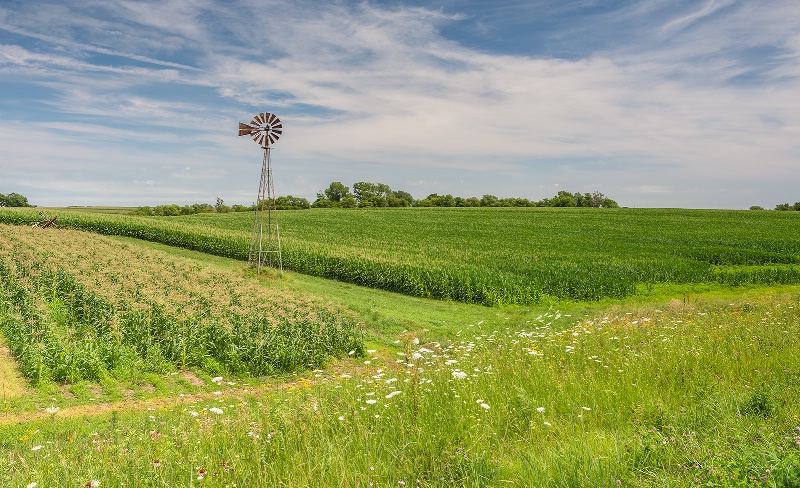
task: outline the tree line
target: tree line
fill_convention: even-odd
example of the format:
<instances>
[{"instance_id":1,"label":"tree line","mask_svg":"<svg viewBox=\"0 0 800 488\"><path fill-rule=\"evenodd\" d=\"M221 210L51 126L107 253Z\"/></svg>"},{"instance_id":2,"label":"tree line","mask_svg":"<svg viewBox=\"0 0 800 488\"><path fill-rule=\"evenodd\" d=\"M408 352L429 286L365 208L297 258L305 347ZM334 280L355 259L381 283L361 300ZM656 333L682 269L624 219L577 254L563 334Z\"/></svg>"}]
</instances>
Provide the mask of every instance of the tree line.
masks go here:
<instances>
[{"instance_id":1,"label":"tree line","mask_svg":"<svg viewBox=\"0 0 800 488\"><path fill-rule=\"evenodd\" d=\"M793 206L788 203L782 203L775 206L774 210L779 211L800 211L800 202L796 202ZM762 206L751 206L749 210L765 210Z\"/></svg>"},{"instance_id":2,"label":"tree line","mask_svg":"<svg viewBox=\"0 0 800 488\"><path fill-rule=\"evenodd\" d=\"M256 207L256 203L249 206L235 204L230 206L225 204L223 199L217 197L215 204L199 203L180 206L176 204L170 204L154 206L140 206L130 213L135 215L154 216L172 216L189 215L205 213L222 213L254 211ZM299 210L311 208L307 199L289 195L276 197L275 202L275 208L278 210Z\"/></svg>"},{"instance_id":3,"label":"tree line","mask_svg":"<svg viewBox=\"0 0 800 488\"><path fill-rule=\"evenodd\" d=\"M615 208L619 207L618 203L599 192L587 193L572 193L560 190L554 197L536 201L518 197L502 198L488 194L480 198L474 197L463 198L459 196L432 194L420 200L414 199L411 194L405 191L394 191L387 185L382 183L360 182L353 184L353 190L340 182L332 182L326 189L317 193L317 198L310 206L314 208L364 208L387 207L576 207Z\"/></svg>"}]
</instances>

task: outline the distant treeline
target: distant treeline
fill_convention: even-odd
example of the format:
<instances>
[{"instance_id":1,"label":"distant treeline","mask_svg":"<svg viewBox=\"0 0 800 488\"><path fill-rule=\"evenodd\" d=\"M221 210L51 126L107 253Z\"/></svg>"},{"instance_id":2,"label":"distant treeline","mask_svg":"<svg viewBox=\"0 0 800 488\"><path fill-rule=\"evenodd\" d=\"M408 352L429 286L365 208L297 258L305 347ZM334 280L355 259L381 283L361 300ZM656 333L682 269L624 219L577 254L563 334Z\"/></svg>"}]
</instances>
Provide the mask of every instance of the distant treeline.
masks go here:
<instances>
[{"instance_id":1,"label":"distant treeline","mask_svg":"<svg viewBox=\"0 0 800 488\"><path fill-rule=\"evenodd\" d=\"M204 213L221 213L253 211L255 208L255 204L248 206L237 204L230 206L225 204L221 198L217 198L215 205L200 203L180 206L176 204L159 205L154 207L146 206L139 206L131 213L135 215L154 216L171 216L188 215ZM276 208L279 210L299 210L311 208L307 199L300 197L290 196L280 196L276 198Z\"/></svg>"},{"instance_id":2,"label":"distant treeline","mask_svg":"<svg viewBox=\"0 0 800 488\"><path fill-rule=\"evenodd\" d=\"M311 207L316 208L364 208L387 207L591 207L618 208L618 203L599 192L587 193L570 193L566 191L560 191L553 197L537 201L524 198L502 198L487 194L481 198L473 197L464 198L460 196L432 194L420 200L416 200L407 191L392 191L388 185L380 183L358 182L353 185L353 191L340 182L332 182L327 189L317 193L317 198Z\"/></svg>"},{"instance_id":3,"label":"distant treeline","mask_svg":"<svg viewBox=\"0 0 800 488\"><path fill-rule=\"evenodd\" d=\"M587 193L570 193L566 191L560 191L553 197L537 201L524 198L502 198L487 194L480 198L474 197L465 198L448 194L444 195L433 193L423 199L417 200L407 191L392 191L389 186L381 183L358 182L353 185L353 191L340 182L333 182L327 189L317 194L317 198L311 205L306 198L290 196L280 196L276 198L276 210L300 210L312 208L374 208L397 207L575 207L618 208L618 203L599 192ZM207 213L220 213L254 211L255 205L246 206L238 204L227 206L221 198L217 198L215 205L202 203L180 206L176 204L159 205L154 207L146 206L137 207L132 213L136 215L155 216L174 216Z\"/></svg>"},{"instance_id":4,"label":"distant treeline","mask_svg":"<svg viewBox=\"0 0 800 488\"><path fill-rule=\"evenodd\" d=\"M0 193L0 207L33 207L33 205L30 205L26 197L20 194L12 192L7 195Z\"/></svg>"},{"instance_id":5,"label":"distant treeline","mask_svg":"<svg viewBox=\"0 0 800 488\"><path fill-rule=\"evenodd\" d=\"M793 206L788 203L779 204L775 206L774 210L779 211L800 211L800 202L796 202ZM749 210L765 210L762 206L751 206Z\"/></svg>"}]
</instances>

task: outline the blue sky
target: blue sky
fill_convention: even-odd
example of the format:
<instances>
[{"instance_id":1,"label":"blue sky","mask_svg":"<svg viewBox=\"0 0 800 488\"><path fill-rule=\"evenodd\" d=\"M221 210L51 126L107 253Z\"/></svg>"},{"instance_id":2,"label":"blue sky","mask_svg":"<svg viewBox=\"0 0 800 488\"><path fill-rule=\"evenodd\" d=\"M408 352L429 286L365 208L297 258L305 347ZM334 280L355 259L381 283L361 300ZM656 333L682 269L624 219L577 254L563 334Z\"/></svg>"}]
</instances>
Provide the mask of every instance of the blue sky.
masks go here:
<instances>
[{"instance_id":1,"label":"blue sky","mask_svg":"<svg viewBox=\"0 0 800 488\"><path fill-rule=\"evenodd\" d=\"M284 133L272 150L276 194L313 197L331 182L381 182L421 199L431 193L540 199L559 192L601 192L629 207L742 208L800 202L800 1L710 0L352 1L112 0L0 1L0 193L18 192L39 206L213 203L218 196L230 204L255 201L263 152L251 139L237 136L237 125L267 110L283 121Z\"/></svg>"}]
</instances>

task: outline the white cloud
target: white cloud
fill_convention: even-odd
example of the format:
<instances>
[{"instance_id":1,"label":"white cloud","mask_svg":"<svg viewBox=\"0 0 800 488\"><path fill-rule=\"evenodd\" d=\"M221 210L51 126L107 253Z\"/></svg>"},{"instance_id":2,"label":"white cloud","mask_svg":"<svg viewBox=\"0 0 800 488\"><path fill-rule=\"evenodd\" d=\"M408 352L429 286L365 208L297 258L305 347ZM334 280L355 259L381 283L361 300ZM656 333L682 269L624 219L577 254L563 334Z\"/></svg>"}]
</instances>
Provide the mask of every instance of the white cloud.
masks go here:
<instances>
[{"instance_id":1,"label":"white cloud","mask_svg":"<svg viewBox=\"0 0 800 488\"><path fill-rule=\"evenodd\" d=\"M30 80L48 94L35 101L53 112L37 120L0 123L11 131L0 136L0 143L16 162L16 175L32 165L50 168L66 153L71 165L101 165L123 153L128 166L157 157L160 175L123 175L137 187L160 187L163 175L172 180L163 186L190 197L196 193L241 195L250 182L229 165L233 159L243 171L259 159L257 146L234 135L236 124L265 109L280 115L287 130L275 149L276 164L286 165L287 189L307 197L343 175L369 174L356 180L396 181L432 193L510 194L535 187L549 193L556 180L566 189L596 188L621 201L648 202L642 195L670 195L687 205L709 206L702 189L728 188L745 193L756 182L797 179L800 104L797 100L800 42L795 30L799 13L792 2L778 2L770 8L726 1L710 1L690 8L659 0L642 1L627 11L599 17L600 25L585 22L552 37L573 35L581 29L595 34L621 31L631 42L605 42L586 56L564 59L476 50L441 36L440 28L468 20L467 14L408 7L382 8L368 3L321 5L274 3L267 5L174 0L162 4L120 1L102 3L102 19L71 5L48 15L39 28L33 20L42 8L0 14L0 29L42 42L36 46L0 45L0 80ZM769 63L749 51L770 48ZM28 131L13 130L17 123L27 125ZM550 195L518 194L536 199ZM164 48L153 41L167 38Z\"/></svg>"}]
</instances>

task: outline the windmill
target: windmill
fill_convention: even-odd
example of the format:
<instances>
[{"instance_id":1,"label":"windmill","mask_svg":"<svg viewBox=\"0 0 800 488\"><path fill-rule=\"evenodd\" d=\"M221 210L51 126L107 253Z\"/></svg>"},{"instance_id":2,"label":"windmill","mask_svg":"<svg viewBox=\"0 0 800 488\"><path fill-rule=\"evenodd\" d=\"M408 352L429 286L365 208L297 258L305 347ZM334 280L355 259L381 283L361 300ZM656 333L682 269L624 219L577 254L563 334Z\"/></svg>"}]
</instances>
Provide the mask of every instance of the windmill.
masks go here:
<instances>
[{"instance_id":1,"label":"windmill","mask_svg":"<svg viewBox=\"0 0 800 488\"><path fill-rule=\"evenodd\" d=\"M262 265L279 268L282 273L282 265L279 232L275 199L270 150L272 145L276 142L282 133L282 125L278 117L268 112L264 112L255 116L250 123L239 123L238 136L248 135L261 146L264 152L259 190L255 206L254 220L252 229L248 259L249 265L256 267L259 274ZM264 244L265 223L266 225L266 248Z\"/></svg>"}]
</instances>

